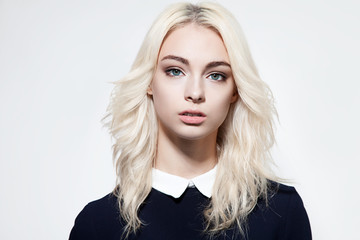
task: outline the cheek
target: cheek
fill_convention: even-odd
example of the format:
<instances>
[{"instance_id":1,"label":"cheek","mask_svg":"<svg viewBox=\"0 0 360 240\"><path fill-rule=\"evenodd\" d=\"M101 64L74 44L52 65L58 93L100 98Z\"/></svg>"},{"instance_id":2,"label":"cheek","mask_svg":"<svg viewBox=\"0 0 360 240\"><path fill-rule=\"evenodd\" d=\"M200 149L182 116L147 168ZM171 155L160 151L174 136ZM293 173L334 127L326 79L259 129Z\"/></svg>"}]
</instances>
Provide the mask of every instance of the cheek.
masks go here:
<instances>
[{"instance_id":1,"label":"cheek","mask_svg":"<svg viewBox=\"0 0 360 240\"><path fill-rule=\"evenodd\" d=\"M221 117L221 121L224 121L228 113L229 109L231 103L230 103L229 99L227 99L223 101L222 100L221 104L218 105L217 110L219 117L220 119Z\"/></svg>"},{"instance_id":2,"label":"cheek","mask_svg":"<svg viewBox=\"0 0 360 240\"><path fill-rule=\"evenodd\" d=\"M172 96L171 95L170 93L172 92L171 87L164 81L158 80L154 80L151 86L152 90L152 93L154 100L163 100L167 99Z\"/></svg>"},{"instance_id":3,"label":"cheek","mask_svg":"<svg viewBox=\"0 0 360 240\"><path fill-rule=\"evenodd\" d=\"M234 99L233 95L233 91L227 91L226 94L222 95L216 94L213 95L212 104L211 104L213 107L213 114L217 115L215 116L216 120L220 125L224 121L227 116L230 106Z\"/></svg>"},{"instance_id":4,"label":"cheek","mask_svg":"<svg viewBox=\"0 0 360 240\"><path fill-rule=\"evenodd\" d=\"M154 81L155 82L151 85L152 91L152 96L156 113L158 117L162 118L163 117L170 114L170 111L172 107L173 104L174 106L175 97L176 93L168 86L165 84L159 84L158 82Z\"/></svg>"}]
</instances>

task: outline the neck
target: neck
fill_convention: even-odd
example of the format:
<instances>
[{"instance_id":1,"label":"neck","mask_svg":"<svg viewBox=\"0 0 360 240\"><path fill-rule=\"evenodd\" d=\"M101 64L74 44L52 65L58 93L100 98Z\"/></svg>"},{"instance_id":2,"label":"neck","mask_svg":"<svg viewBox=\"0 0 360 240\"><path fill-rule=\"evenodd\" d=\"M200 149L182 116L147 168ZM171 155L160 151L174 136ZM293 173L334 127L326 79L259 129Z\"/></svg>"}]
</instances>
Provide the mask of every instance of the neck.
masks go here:
<instances>
[{"instance_id":1,"label":"neck","mask_svg":"<svg viewBox=\"0 0 360 240\"><path fill-rule=\"evenodd\" d=\"M194 140L184 139L165 132L160 130L158 135L157 156L155 162L155 168L165 172L185 178L190 179L202 174L212 169L217 164L216 141L217 132L212 133L208 136L204 138Z\"/></svg>"}]
</instances>

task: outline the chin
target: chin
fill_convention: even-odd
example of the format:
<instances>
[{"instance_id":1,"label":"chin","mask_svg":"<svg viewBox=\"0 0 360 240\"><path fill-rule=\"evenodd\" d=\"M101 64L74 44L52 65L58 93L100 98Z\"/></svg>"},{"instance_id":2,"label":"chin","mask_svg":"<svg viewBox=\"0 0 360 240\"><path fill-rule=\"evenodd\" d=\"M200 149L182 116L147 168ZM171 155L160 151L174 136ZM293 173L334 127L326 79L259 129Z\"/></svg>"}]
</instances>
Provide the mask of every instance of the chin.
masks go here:
<instances>
[{"instance_id":1,"label":"chin","mask_svg":"<svg viewBox=\"0 0 360 240\"><path fill-rule=\"evenodd\" d=\"M201 140L203 140L208 137L212 137L214 133L216 139L217 132L216 130L208 131L204 131L204 129L197 128L199 129L189 128L191 129L186 129L186 131L176 133L177 136L181 139L192 141Z\"/></svg>"},{"instance_id":2,"label":"chin","mask_svg":"<svg viewBox=\"0 0 360 240\"><path fill-rule=\"evenodd\" d=\"M199 135L201 136L197 135L181 135L183 136L179 136L179 138L184 140L191 141L195 141L200 140L205 138L205 136Z\"/></svg>"}]
</instances>

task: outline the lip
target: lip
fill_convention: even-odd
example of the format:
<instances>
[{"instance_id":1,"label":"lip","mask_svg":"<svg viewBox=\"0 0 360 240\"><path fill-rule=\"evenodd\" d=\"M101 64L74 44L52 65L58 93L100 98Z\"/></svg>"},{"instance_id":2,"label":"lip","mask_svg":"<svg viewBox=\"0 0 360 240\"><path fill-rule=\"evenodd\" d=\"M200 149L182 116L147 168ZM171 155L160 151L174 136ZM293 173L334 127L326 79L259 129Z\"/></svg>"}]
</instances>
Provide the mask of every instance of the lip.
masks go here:
<instances>
[{"instance_id":1,"label":"lip","mask_svg":"<svg viewBox=\"0 0 360 240\"><path fill-rule=\"evenodd\" d=\"M203 113L199 111L193 110L186 110L182 112L178 114L180 115L179 116L180 120L186 124L193 125L198 125L202 123L206 120L206 115Z\"/></svg>"}]
</instances>

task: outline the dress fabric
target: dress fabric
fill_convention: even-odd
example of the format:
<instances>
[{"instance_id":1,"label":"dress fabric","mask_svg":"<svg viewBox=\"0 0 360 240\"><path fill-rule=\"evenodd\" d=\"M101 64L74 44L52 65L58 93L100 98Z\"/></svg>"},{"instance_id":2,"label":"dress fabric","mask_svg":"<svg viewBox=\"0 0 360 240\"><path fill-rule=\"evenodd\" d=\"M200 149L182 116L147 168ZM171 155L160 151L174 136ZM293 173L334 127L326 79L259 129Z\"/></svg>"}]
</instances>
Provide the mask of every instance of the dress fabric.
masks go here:
<instances>
[{"instance_id":1,"label":"dress fabric","mask_svg":"<svg viewBox=\"0 0 360 240\"><path fill-rule=\"evenodd\" d=\"M148 196L139 213L140 218L144 224L136 235L132 234L127 238L130 240L204 240L209 239L207 234L203 232L204 226L203 210L209 205L210 199L201 194L196 187L188 187L179 199L165 194L153 188ZM312 240L311 231L308 217L302 201L295 188L279 184L276 188L270 197L267 206L264 200L259 199L258 204L249 215L247 221L245 234L243 235L238 232L236 227L228 229L226 232L213 238L215 240ZM120 216L117 199L113 194L109 194L98 200L92 202L85 206L76 219L70 234L69 240L117 240L124 239L123 228L124 230L124 223Z\"/></svg>"}]
</instances>

